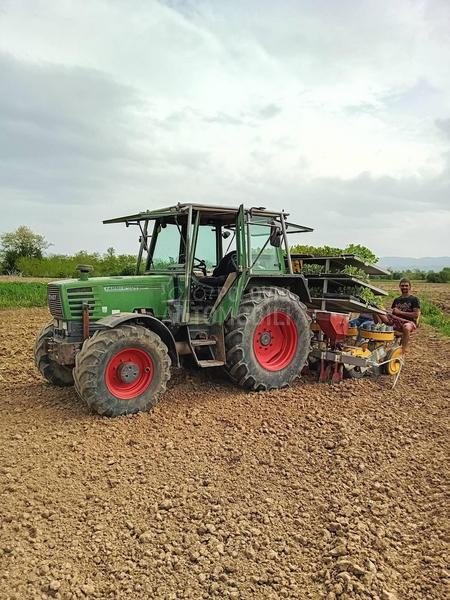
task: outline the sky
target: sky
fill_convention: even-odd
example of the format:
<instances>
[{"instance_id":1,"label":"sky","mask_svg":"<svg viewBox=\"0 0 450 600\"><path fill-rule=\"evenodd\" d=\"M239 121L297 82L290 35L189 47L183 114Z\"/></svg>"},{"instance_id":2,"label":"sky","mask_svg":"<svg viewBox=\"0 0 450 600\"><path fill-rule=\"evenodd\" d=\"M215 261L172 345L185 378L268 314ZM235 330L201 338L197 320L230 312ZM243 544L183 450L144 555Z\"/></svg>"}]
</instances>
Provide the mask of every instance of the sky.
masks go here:
<instances>
[{"instance_id":1,"label":"sky","mask_svg":"<svg viewBox=\"0 0 450 600\"><path fill-rule=\"evenodd\" d=\"M119 252L134 252L138 246L136 228L103 224L101 220L183 202L257 206L289 211L291 221L313 227L315 232L302 235L297 242L342 247L352 242L367 245L380 256L437 256L450 254L450 2L446 0L227 0L0 0L0 234L25 224L51 242L50 253L71 253L82 249L103 252L111 245Z\"/></svg>"}]
</instances>

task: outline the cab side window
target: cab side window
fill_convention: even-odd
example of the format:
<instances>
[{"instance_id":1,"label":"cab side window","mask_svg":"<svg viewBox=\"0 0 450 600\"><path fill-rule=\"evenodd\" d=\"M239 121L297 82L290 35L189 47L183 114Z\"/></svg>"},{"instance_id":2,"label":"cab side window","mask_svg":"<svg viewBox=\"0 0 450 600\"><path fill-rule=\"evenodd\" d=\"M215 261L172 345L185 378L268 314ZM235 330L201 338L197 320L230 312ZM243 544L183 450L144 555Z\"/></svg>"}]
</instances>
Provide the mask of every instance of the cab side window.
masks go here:
<instances>
[{"instance_id":1,"label":"cab side window","mask_svg":"<svg viewBox=\"0 0 450 600\"><path fill-rule=\"evenodd\" d=\"M250 242L251 246L250 259L254 271L274 271L279 272L281 269L278 253L278 249L270 244L271 227L270 225L260 224L250 224Z\"/></svg>"}]
</instances>

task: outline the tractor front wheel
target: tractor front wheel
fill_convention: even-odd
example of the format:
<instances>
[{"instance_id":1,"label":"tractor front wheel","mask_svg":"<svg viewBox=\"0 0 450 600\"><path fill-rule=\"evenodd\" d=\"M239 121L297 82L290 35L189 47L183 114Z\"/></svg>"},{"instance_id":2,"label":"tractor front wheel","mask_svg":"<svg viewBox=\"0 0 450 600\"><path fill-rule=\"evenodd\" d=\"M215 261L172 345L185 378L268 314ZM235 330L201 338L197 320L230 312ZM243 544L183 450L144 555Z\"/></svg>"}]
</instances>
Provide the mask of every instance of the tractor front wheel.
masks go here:
<instances>
[{"instance_id":1,"label":"tractor front wheel","mask_svg":"<svg viewBox=\"0 0 450 600\"><path fill-rule=\"evenodd\" d=\"M76 357L76 364L74 370L75 387L80 397L98 414L111 417L146 411L154 406L166 388L166 384L170 377L170 360L167 348L158 335L139 325L123 325L116 328L98 331L84 343L82 348Z\"/></svg>"},{"instance_id":2,"label":"tractor front wheel","mask_svg":"<svg viewBox=\"0 0 450 600\"><path fill-rule=\"evenodd\" d=\"M70 386L74 384L72 368L61 365L52 359L47 350L46 341L54 336L54 326L52 321L43 328L37 336L34 347L34 355L35 365L46 380L55 385L62 387Z\"/></svg>"},{"instance_id":3,"label":"tractor front wheel","mask_svg":"<svg viewBox=\"0 0 450 600\"><path fill-rule=\"evenodd\" d=\"M267 287L253 290L243 296L236 319L229 319L226 325L226 368L232 380L240 386L259 391L287 387L299 376L306 363L310 349L311 332L309 320L304 306L296 295L283 288Z\"/></svg>"}]
</instances>

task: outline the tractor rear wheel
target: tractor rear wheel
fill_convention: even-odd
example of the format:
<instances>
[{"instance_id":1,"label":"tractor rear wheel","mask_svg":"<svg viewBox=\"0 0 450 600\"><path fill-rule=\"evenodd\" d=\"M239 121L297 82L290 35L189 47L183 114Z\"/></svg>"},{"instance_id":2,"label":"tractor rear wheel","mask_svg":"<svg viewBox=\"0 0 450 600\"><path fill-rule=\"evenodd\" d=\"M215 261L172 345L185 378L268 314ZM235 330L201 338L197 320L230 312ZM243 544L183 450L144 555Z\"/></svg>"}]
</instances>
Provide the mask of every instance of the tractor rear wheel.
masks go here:
<instances>
[{"instance_id":1,"label":"tractor rear wheel","mask_svg":"<svg viewBox=\"0 0 450 600\"><path fill-rule=\"evenodd\" d=\"M52 359L48 353L46 347L46 341L54 336L54 328L53 321L44 326L36 338L34 349L34 357L35 365L46 380L55 385L63 387L70 386L74 384L72 368L61 365Z\"/></svg>"},{"instance_id":2,"label":"tractor rear wheel","mask_svg":"<svg viewBox=\"0 0 450 600\"><path fill-rule=\"evenodd\" d=\"M74 371L75 386L79 395L91 409L101 415L114 417L148 410L154 406L166 388L166 384L170 377L170 367L171 363L166 346L157 334L141 326L135 325L122 325L117 328L97 331L84 344L77 356Z\"/></svg>"},{"instance_id":3,"label":"tractor rear wheel","mask_svg":"<svg viewBox=\"0 0 450 600\"><path fill-rule=\"evenodd\" d=\"M236 319L232 318L227 321L225 342L226 348L226 368L231 379L242 387L259 391L287 387L300 375L309 355L311 334L309 321L305 307L296 295L283 288L267 287L253 290L243 296Z\"/></svg>"}]
</instances>

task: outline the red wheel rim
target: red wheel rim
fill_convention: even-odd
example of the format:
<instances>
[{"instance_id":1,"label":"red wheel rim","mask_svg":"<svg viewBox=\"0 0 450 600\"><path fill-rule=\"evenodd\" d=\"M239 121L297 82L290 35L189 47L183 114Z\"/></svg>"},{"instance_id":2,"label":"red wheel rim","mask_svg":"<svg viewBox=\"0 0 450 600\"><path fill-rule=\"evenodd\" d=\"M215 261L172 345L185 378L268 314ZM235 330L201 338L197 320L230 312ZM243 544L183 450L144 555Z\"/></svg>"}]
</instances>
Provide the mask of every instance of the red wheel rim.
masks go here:
<instances>
[{"instance_id":1,"label":"red wheel rim","mask_svg":"<svg viewBox=\"0 0 450 600\"><path fill-rule=\"evenodd\" d=\"M298 345L298 334L296 325L293 319L287 314L281 311L277 311L265 316L261 321L255 331L253 342L254 353L260 365L267 370L272 371L277 371L282 369L290 364L296 352Z\"/></svg>"},{"instance_id":2,"label":"red wheel rim","mask_svg":"<svg viewBox=\"0 0 450 600\"><path fill-rule=\"evenodd\" d=\"M129 348L117 352L110 360L107 365L105 375L106 385L111 394L120 399L127 400L135 398L141 394L147 389L151 382L153 377L153 363L151 358L144 350L137 348Z\"/></svg>"}]
</instances>

